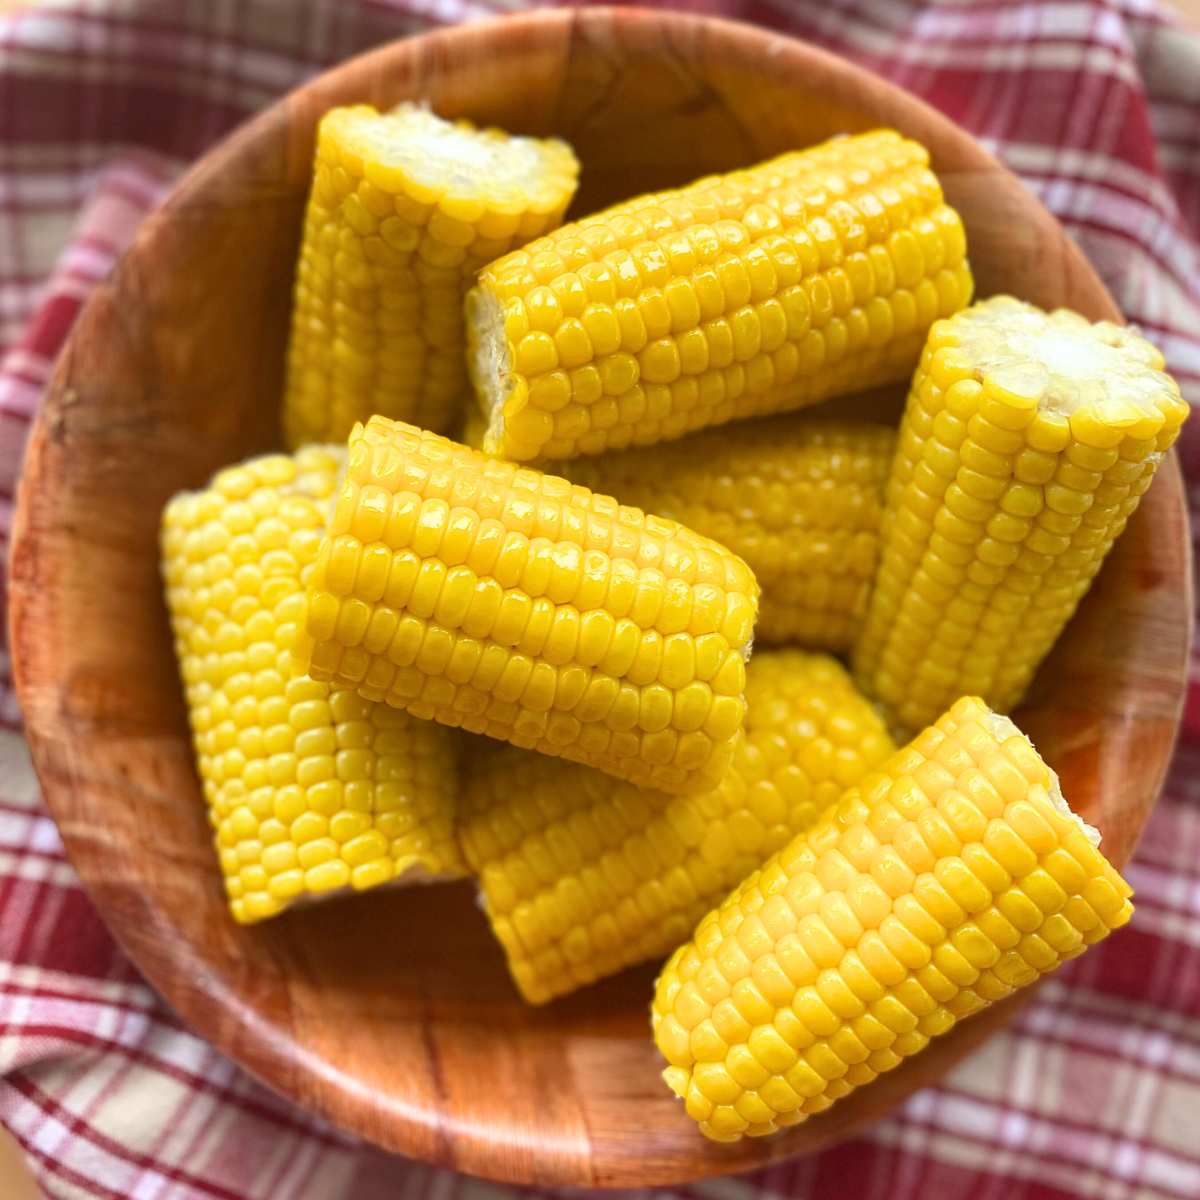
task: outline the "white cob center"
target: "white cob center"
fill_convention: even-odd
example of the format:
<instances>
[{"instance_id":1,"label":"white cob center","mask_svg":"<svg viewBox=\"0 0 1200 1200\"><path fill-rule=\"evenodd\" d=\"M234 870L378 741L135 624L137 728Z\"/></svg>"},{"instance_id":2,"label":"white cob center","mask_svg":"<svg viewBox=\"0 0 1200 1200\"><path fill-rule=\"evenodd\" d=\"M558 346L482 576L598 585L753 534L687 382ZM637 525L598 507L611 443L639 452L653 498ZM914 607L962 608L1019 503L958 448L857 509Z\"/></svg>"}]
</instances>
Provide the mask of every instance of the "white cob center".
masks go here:
<instances>
[{"instance_id":1,"label":"white cob center","mask_svg":"<svg viewBox=\"0 0 1200 1200\"><path fill-rule=\"evenodd\" d=\"M405 103L382 115L362 115L363 134L370 139L374 155L390 166L398 166L421 185L473 195L485 189L492 195L516 188L523 192L529 179L544 170L545 150L536 138L504 136L445 120L425 107Z\"/></svg>"},{"instance_id":2,"label":"white cob center","mask_svg":"<svg viewBox=\"0 0 1200 1200\"><path fill-rule=\"evenodd\" d=\"M504 436L504 402L512 385L512 362L504 327L504 314L498 299L486 288L476 288L473 297L476 338L473 347L473 376L479 401L487 419L489 436L500 439Z\"/></svg>"},{"instance_id":3,"label":"white cob center","mask_svg":"<svg viewBox=\"0 0 1200 1200\"><path fill-rule=\"evenodd\" d=\"M960 346L977 370L977 375L1019 395L1038 398L1040 410L1069 415L1086 408L1095 411L1100 418L1118 423L1129 419L1131 405L1149 415L1160 410L1158 402L1170 385L1158 367L1162 361L1154 347L1133 330L1104 321L1093 324L1075 313L1061 309L1049 314L1007 296L986 301L955 319L961 335Z\"/></svg>"}]
</instances>

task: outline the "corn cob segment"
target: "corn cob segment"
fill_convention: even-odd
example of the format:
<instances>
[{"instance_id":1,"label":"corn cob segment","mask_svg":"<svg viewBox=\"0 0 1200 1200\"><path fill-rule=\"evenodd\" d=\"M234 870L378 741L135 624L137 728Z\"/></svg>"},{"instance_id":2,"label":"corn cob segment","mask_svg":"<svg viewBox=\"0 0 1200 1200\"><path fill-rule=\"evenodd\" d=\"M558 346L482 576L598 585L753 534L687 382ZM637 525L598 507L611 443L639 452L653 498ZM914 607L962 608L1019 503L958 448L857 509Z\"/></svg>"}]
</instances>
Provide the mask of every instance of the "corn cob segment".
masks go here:
<instances>
[{"instance_id":1,"label":"corn cob segment","mask_svg":"<svg viewBox=\"0 0 1200 1200\"><path fill-rule=\"evenodd\" d=\"M799 641L808 646L836 650L848 648L865 612L868 589L876 567L883 493L895 444L895 430L876 424L809 419L801 415L786 415L702 432L664 446L638 448L570 461L562 469L571 480L680 522L728 547L748 563L763 589L756 637L769 642Z\"/></svg>"},{"instance_id":2,"label":"corn cob segment","mask_svg":"<svg viewBox=\"0 0 1200 1200\"><path fill-rule=\"evenodd\" d=\"M345 440L355 422L379 412L443 431L453 424L468 390L463 355L462 303L468 285L483 264L558 225L577 185L578 164L571 149L561 141L508 136L495 129L477 130L464 120L453 124L416 105L406 104L383 114L366 105L332 109L319 124L314 172L298 264L284 406L284 429L288 444Z\"/></svg>"},{"instance_id":3,"label":"corn cob segment","mask_svg":"<svg viewBox=\"0 0 1200 1200\"><path fill-rule=\"evenodd\" d=\"M1098 835L1069 811L1053 775L1017 727L975 698L965 698L878 771L867 776L809 831L793 840L701 922L692 941L675 952L658 981L652 1016L656 1044L669 1063L663 1077L707 1136L722 1141L765 1135L798 1123L903 1061L968 1016L1028 984L1130 920L1130 888L1098 850Z\"/></svg>"},{"instance_id":4,"label":"corn cob segment","mask_svg":"<svg viewBox=\"0 0 1200 1200\"><path fill-rule=\"evenodd\" d=\"M476 394L489 423L484 448L513 460L560 459L671 439L706 426L802 407L826 398L909 377L930 324L968 304L972 287L961 218L946 204L924 148L887 129L828 142L677 190L641 197L572 223L489 265L467 298L469 357Z\"/></svg>"},{"instance_id":5,"label":"corn cob segment","mask_svg":"<svg viewBox=\"0 0 1200 1200\"><path fill-rule=\"evenodd\" d=\"M506 747L469 775L463 794L460 836L467 861L478 877L486 910L524 998L540 1004L641 961L666 954L689 936L697 921L737 882L829 807L866 772L882 763L895 749L881 721L835 659L793 650L760 650L747 666L747 720L730 769L716 789L704 795L674 796L618 781L583 766Z\"/></svg>"},{"instance_id":6,"label":"corn cob segment","mask_svg":"<svg viewBox=\"0 0 1200 1200\"><path fill-rule=\"evenodd\" d=\"M961 694L977 694L1001 712L1015 708L1152 480L1189 411L1157 350L1133 331L1104 321L1093 325L1065 309L1049 314L1009 297L995 297L933 327L911 389L886 494L878 574L853 660L860 685L884 704L897 729L920 729Z\"/></svg>"},{"instance_id":7,"label":"corn cob segment","mask_svg":"<svg viewBox=\"0 0 1200 1200\"><path fill-rule=\"evenodd\" d=\"M671 521L648 515L557 477L494 459L429 432L376 417L351 435L348 472L313 577L301 663L313 676L437 721L587 764L640 784L679 792L714 787L729 764L744 715L745 666L757 611L758 587L748 567L728 550Z\"/></svg>"},{"instance_id":8,"label":"corn cob segment","mask_svg":"<svg viewBox=\"0 0 1200 1200\"><path fill-rule=\"evenodd\" d=\"M273 454L221 471L205 491L179 494L165 507L161 541L166 593L200 774L231 911L240 923L276 915L294 902L347 888L360 890L401 879L453 878L466 873L452 828L457 787L454 741L451 732L329 685L291 676L291 646L304 612L304 584L315 562L326 515L345 456L341 447L311 447L292 457Z\"/></svg>"}]
</instances>

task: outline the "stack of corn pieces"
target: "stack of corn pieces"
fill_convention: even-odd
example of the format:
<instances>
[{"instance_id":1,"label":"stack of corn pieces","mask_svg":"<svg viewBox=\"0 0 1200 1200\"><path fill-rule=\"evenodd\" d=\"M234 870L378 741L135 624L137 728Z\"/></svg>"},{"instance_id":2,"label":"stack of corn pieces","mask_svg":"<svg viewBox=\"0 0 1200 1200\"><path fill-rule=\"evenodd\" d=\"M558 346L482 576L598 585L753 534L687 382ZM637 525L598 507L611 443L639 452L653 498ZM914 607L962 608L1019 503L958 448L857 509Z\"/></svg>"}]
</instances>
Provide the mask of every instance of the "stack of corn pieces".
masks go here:
<instances>
[{"instance_id":1,"label":"stack of corn pieces","mask_svg":"<svg viewBox=\"0 0 1200 1200\"><path fill-rule=\"evenodd\" d=\"M322 120L297 272L281 425L291 450L230 467L165 508L162 567L199 770L233 917L251 923L330 892L472 876L521 995L538 1005L637 963L670 955L653 995L653 1039L668 1064L663 1078L707 1136L722 1141L773 1133L815 1114L1129 920L1131 892L1062 795L1055 775L1008 717L1084 595L1188 412L1157 351L1131 329L999 296L973 304L965 232L919 145L888 130L848 136L562 224L579 176L566 144L477 129L407 106L334 109ZM910 387L899 430L840 413L852 393L898 382ZM490 753L459 754L470 733L508 743Z\"/></svg>"}]
</instances>

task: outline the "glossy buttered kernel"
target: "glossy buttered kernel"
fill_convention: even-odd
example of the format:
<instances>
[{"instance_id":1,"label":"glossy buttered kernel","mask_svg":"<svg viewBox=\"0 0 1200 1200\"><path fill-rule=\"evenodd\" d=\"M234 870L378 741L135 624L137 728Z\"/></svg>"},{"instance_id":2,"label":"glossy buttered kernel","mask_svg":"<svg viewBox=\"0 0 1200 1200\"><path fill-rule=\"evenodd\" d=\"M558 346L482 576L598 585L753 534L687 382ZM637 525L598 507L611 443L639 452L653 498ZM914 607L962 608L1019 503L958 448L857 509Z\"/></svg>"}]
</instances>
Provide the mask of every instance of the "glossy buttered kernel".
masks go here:
<instances>
[{"instance_id":1,"label":"glossy buttered kernel","mask_svg":"<svg viewBox=\"0 0 1200 1200\"><path fill-rule=\"evenodd\" d=\"M302 666L312 674L421 716L584 763L638 783L676 792L713 787L727 768L744 713L745 666L756 618L758 587L748 566L725 548L669 520L644 513L560 478L497 460L415 427L376 417L351 435L348 469L310 587Z\"/></svg>"},{"instance_id":2,"label":"glossy buttered kernel","mask_svg":"<svg viewBox=\"0 0 1200 1200\"><path fill-rule=\"evenodd\" d=\"M456 421L467 384L463 353L462 303L467 288L481 265L558 225L577 185L578 164L568 145L555 139L511 138L497 130L444 121L423 107L407 104L382 114L365 105L331 109L319 124L313 177L297 269L283 424L289 444L344 440L355 422L377 411L444 431Z\"/></svg>"},{"instance_id":3,"label":"glossy buttered kernel","mask_svg":"<svg viewBox=\"0 0 1200 1200\"><path fill-rule=\"evenodd\" d=\"M964 698L877 772L869 773L829 812L770 859L698 925L692 941L678 949L658 980L652 1013L655 1042L668 1063L663 1078L707 1136L722 1141L769 1134L802 1121L916 1053L959 1021L1028 984L1130 920L1129 887L1098 850L1092 831L1068 810L1053 775L1018 729L974 698Z\"/></svg>"},{"instance_id":4,"label":"glossy buttered kernel","mask_svg":"<svg viewBox=\"0 0 1200 1200\"><path fill-rule=\"evenodd\" d=\"M886 492L878 570L868 612L853 655L860 685L884 704L897 729L919 729L962 693L975 693L1002 712L1016 706L1150 484L1189 411L1157 350L1133 331L1104 322L1093 325L1065 309L1050 314L1008 297L996 297L934 326L913 381Z\"/></svg>"},{"instance_id":5,"label":"glossy buttered kernel","mask_svg":"<svg viewBox=\"0 0 1200 1200\"><path fill-rule=\"evenodd\" d=\"M961 220L944 198L922 147L886 130L837 139L721 177L708 177L682 189L637 198L564 227L488 265L467 299L469 358L477 398L488 421L484 449L513 460L558 459L669 440L705 426L790 409L909 376L929 325L969 303L972 287Z\"/></svg>"},{"instance_id":6,"label":"glossy buttered kernel","mask_svg":"<svg viewBox=\"0 0 1200 1200\"><path fill-rule=\"evenodd\" d=\"M701 795L675 796L625 783L583 766L507 747L467 775L459 833L467 861L479 878L485 908L524 998L540 1004L636 963L669 952L689 935L697 920L751 870L832 805L843 792L895 750L879 718L834 659L793 650L759 650L747 665L747 719L730 768L715 790Z\"/></svg>"},{"instance_id":7,"label":"glossy buttered kernel","mask_svg":"<svg viewBox=\"0 0 1200 1200\"><path fill-rule=\"evenodd\" d=\"M895 445L895 430L871 423L811 419L801 415L785 415L698 433L674 443L572 460L562 468L572 480L682 523L728 547L751 567L762 588L756 638L770 642L796 642L827 649L846 649L865 612L868 588L876 567L883 491Z\"/></svg>"},{"instance_id":8,"label":"glossy buttered kernel","mask_svg":"<svg viewBox=\"0 0 1200 1200\"><path fill-rule=\"evenodd\" d=\"M316 561L323 527L346 456L341 448L311 446L290 457L273 454L221 471L204 492L179 494L166 506L162 526L162 562L166 593L201 780L231 909L238 922L252 922L274 915L299 899L347 888L361 890L403 878L455 877L465 872L452 829L457 786L453 736L449 731L325 683L291 676L291 648L304 619L304 586Z\"/></svg>"}]
</instances>

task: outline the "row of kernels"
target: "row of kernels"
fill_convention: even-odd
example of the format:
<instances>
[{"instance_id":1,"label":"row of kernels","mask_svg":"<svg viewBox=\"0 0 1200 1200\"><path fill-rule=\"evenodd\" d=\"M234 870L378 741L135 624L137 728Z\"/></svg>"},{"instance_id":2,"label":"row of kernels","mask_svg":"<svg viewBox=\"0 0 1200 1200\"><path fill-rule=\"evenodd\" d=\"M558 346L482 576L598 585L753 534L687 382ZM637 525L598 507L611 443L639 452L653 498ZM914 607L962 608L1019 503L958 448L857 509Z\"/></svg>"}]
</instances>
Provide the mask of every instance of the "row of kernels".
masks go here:
<instances>
[{"instance_id":1,"label":"row of kernels","mask_svg":"<svg viewBox=\"0 0 1200 1200\"><path fill-rule=\"evenodd\" d=\"M545 629L515 631L511 646L501 642L497 624L481 637L416 616L378 605L365 623L358 600L339 601L325 592L314 597L309 629L323 634L327 628L337 635L338 653L318 647L315 659L323 670L348 670L347 655L363 664L363 677L375 688L383 687L383 661L393 668L414 665L428 675L445 672L449 681L521 696L528 683L548 705L568 709L584 704L591 720L615 703L618 690L645 689L647 697L673 691L680 717L716 696L736 697L743 679L742 653L719 634L663 636L626 620L614 621L606 613L595 614L602 622L590 624L569 607L556 610ZM553 640L560 616L566 623L561 645ZM558 693L545 693L543 680L557 679ZM592 633L598 638L594 644L586 644Z\"/></svg>"},{"instance_id":2,"label":"row of kernels","mask_svg":"<svg viewBox=\"0 0 1200 1200\"><path fill-rule=\"evenodd\" d=\"M872 575L878 550L878 538L875 530L866 528L806 529L766 534L752 528L734 530L734 522L729 521L728 535L739 544L740 551L748 561L753 559L756 576L764 587L774 584L775 600L782 601L784 589L798 602L821 608L830 607L828 589L838 589L844 599L846 591ZM839 520L851 526L866 522L846 513L832 515L824 510L822 493L806 498L802 491L796 502L798 512L807 506L816 523ZM859 510L864 519L871 510L865 498ZM720 519L714 521L714 537L720 539ZM827 507L837 508L832 498Z\"/></svg>"},{"instance_id":3,"label":"row of kernels","mask_svg":"<svg viewBox=\"0 0 1200 1200\"><path fill-rule=\"evenodd\" d=\"M502 300L506 335L519 349L521 365L541 373L559 365L570 368L581 352L571 350L571 339L586 336L594 355L637 354L654 338L681 334L743 308L775 298L785 307L791 337L798 337L810 324L820 329L834 316L847 317L851 310L918 284L922 277L911 254L899 253L908 246L899 238L892 247L881 244L849 255L842 264L817 273L816 252L803 230L765 240L739 257L726 253L696 272L672 277L661 285L645 283L635 273L621 271L621 261L601 261ZM948 252L927 265L929 275L956 265ZM948 227L944 240L953 245L954 235ZM896 259L902 257L903 269L898 280Z\"/></svg>"},{"instance_id":4,"label":"row of kernels","mask_svg":"<svg viewBox=\"0 0 1200 1200\"><path fill-rule=\"evenodd\" d=\"M749 407L745 395L759 398L765 412L778 410L777 388L789 384L799 407L860 381L863 387L877 376L890 378L897 363L909 360L919 347L919 330L938 316L950 314L970 297L970 273L964 266L921 281L912 291L902 290L869 306L878 326L875 332L866 311L855 307L844 318L832 315L820 330L813 328L796 341L785 341L772 352L720 368L711 365L697 377L682 375L668 387L647 380L641 385L638 361L623 352L599 363L600 394L592 385L586 367L567 372L554 369L528 383L520 378L504 402L505 421L530 438L548 433L561 441L564 430L577 437L572 426L584 426L594 435L592 409L601 410L609 387L630 382L630 388L613 396L618 417L631 404L635 415L645 405L647 425L675 420L690 428L717 422L723 406ZM614 362L628 361L633 367L617 380ZM882 338L891 319L890 340ZM652 402L656 396L662 402L657 410Z\"/></svg>"},{"instance_id":5,"label":"row of kernels","mask_svg":"<svg viewBox=\"0 0 1200 1200\"><path fill-rule=\"evenodd\" d=\"M549 419L547 414L510 397L513 408L505 418L510 436L527 436L532 444L543 445L547 456L596 453L607 448L619 449L629 445L646 445L677 438L690 431L762 413L778 411L778 400L772 386L782 375L790 380L798 408L855 385L869 386L893 374L892 364L908 351L893 344L881 350L869 350L810 379L795 377L796 348L787 344L749 373L739 363L722 371L711 371L695 380L682 379L670 387L656 384L638 385L614 399L603 400L590 407L572 407ZM544 443L540 440L547 432L552 435ZM694 387L696 401L689 400Z\"/></svg>"},{"instance_id":6,"label":"row of kernels","mask_svg":"<svg viewBox=\"0 0 1200 1200\"><path fill-rule=\"evenodd\" d=\"M495 717L482 707L488 698L472 697L470 711L397 698L393 693L390 703L406 703L413 714L511 743L516 746L553 756L563 756L607 773L614 773L641 786L673 792L715 785L728 767L733 752L730 746L700 731L681 735L671 730L641 735L633 731L614 731L597 724L584 724L563 715L532 714L527 718Z\"/></svg>"},{"instance_id":7,"label":"row of kernels","mask_svg":"<svg viewBox=\"0 0 1200 1200\"><path fill-rule=\"evenodd\" d=\"M397 549L413 529L417 514L412 505L445 501L461 529L448 527L439 547L466 563L470 547L487 535L486 554L499 556L501 546L513 557L523 559L523 541L508 541L509 535L571 542L585 550L600 550L644 566L666 567L665 553L672 552L671 570L695 571L695 580L734 590L748 590L754 581L745 564L719 546L674 522L620 504L614 498L571 483L565 479L498 460L414 428L386 422L368 423L351 448L348 482L343 486L330 528L351 529L367 541L382 535ZM493 571L495 558L474 562L481 575ZM371 506L360 528L351 523L362 519L364 492ZM446 514L438 513L438 525L446 521ZM374 489L378 484L391 498Z\"/></svg>"},{"instance_id":8,"label":"row of kernels","mask_svg":"<svg viewBox=\"0 0 1200 1200\"><path fill-rule=\"evenodd\" d=\"M396 662L414 637L425 636L421 622L431 620L445 629L456 630L562 665L575 661L643 684L657 679L678 688L695 679L713 679L726 649L740 649L748 644L755 617L754 597L701 584L692 586L653 570L629 571L632 582L626 587L615 570L607 581L599 571L590 582L615 598L611 607L600 603L584 610L514 586L505 588L493 577L480 578L466 566L447 568L443 561L402 550L375 577L359 568L352 588L347 581L350 569L371 562L373 546L363 548L347 534L332 541L329 568L309 608L308 629L315 638L335 638L345 647L364 645L370 654L386 653Z\"/></svg>"},{"instance_id":9,"label":"row of kernels","mask_svg":"<svg viewBox=\"0 0 1200 1200\"><path fill-rule=\"evenodd\" d=\"M549 288L506 301L505 332L512 346L512 367L536 389L533 399L553 412L565 402L561 393L569 387L568 397L589 395L588 376L575 380L569 372L595 362L601 391L613 394L639 381L663 382L752 359L788 343L799 344L813 331L825 330L831 343L828 359L835 362L846 349L877 346L952 312L962 290L963 259L944 266L927 264L915 248L895 234L894 254L871 255L874 267L865 274L854 269L857 285L841 266L798 280L796 262L763 254L760 271L753 255L722 258L706 275L674 279L662 289L654 286L634 290L611 305L588 304L578 295L578 315L567 315Z\"/></svg>"},{"instance_id":10,"label":"row of kernels","mask_svg":"<svg viewBox=\"0 0 1200 1200\"><path fill-rule=\"evenodd\" d=\"M776 390L746 394L746 374L739 364L722 372L711 372L700 379L701 395L732 396L711 404L703 403L691 409L671 409L672 394L689 381L681 381L668 390L657 384L636 388L616 401L619 409L628 402L634 411L642 412L657 387L665 393L663 406L669 414L661 418L638 419L634 425L622 423L611 429L590 428L585 433L539 441L540 434L532 434L530 444L537 444L548 458L566 458L577 454L592 455L607 450L674 440L692 431L781 410ZM892 343L882 349L865 351L810 378L792 377L789 386L789 410L816 403L833 395L876 386L894 377L896 363L916 352L918 339L913 338L910 346L904 342ZM544 414L527 408L517 414L517 427L541 429ZM786 346L776 352L777 356L790 348ZM576 410L586 417L589 410Z\"/></svg>"},{"instance_id":11,"label":"row of kernels","mask_svg":"<svg viewBox=\"0 0 1200 1200\"><path fill-rule=\"evenodd\" d=\"M478 492L468 497L469 505L453 505L441 498L424 498L408 490L394 493L374 484L361 487L351 479L344 485L330 529L336 531L326 562L330 588L347 595L357 580L371 592L379 590L389 554L408 553L424 561L436 557L448 569L464 568L476 576L493 580L504 589L521 586L534 596L544 594L557 603L575 603L585 611L605 606L607 594L620 616L634 605L642 587L670 582L721 592L752 588L752 575L744 564L717 545L674 524L614 504L612 516L591 514L557 502L537 504L512 488L503 498Z\"/></svg>"},{"instance_id":12,"label":"row of kernels","mask_svg":"<svg viewBox=\"0 0 1200 1200\"><path fill-rule=\"evenodd\" d=\"M397 668L385 684L362 684L359 691L425 717L603 768L607 759L654 758L662 772L637 771L638 782L662 779L661 785L675 791L688 770L698 768L739 725L744 704L739 697L707 697L707 714L701 719L703 705L697 684L684 704L672 706L670 692L624 687L587 688L584 700L599 696L602 704L588 713L589 720L551 706L557 686L550 667L538 672L526 658L500 676L500 695L467 685L453 685L441 677L426 676L414 668ZM706 772L707 778L720 775L715 766ZM591 716L606 707L603 719ZM507 690L510 679L517 685Z\"/></svg>"},{"instance_id":13,"label":"row of kernels","mask_svg":"<svg viewBox=\"0 0 1200 1200\"><path fill-rule=\"evenodd\" d=\"M364 389L370 392L370 404L384 411L419 416L435 424L445 422L445 414L463 383L464 369L439 369L440 362L455 363L453 357L429 357L439 345L451 347L462 341L457 324L462 270L453 268L453 289L426 286L388 260L383 241L379 253L366 246L354 252L338 248L328 271L315 260L320 247L305 247L298 269L293 334L289 354L289 390L287 412L289 435L294 442L305 436L327 436L347 431L354 419L363 415ZM379 297L383 290L409 296L410 314L389 308L390 317L380 315ZM327 213L329 228L336 228L338 217Z\"/></svg>"},{"instance_id":14,"label":"row of kernels","mask_svg":"<svg viewBox=\"0 0 1200 1200\"><path fill-rule=\"evenodd\" d=\"M458 686L425 676L413 668L398 668L385 689L396 703L420 701L449 709L462 717L479 717L491 723L511 725L528 736L545 737L578 752L638 754L643 735L654 735L664 761L702 751L705 735L719 739L736 722L743 705L734 696L714 697L704 684L693 685L679 704L673 706L669 691L655 687L641 689L587 673L585 684L571 668L558 670L514 654L511 665L501 670L495 687L485 691L470 683ZM381 685L363 684L365 691Z\"/></svg>"},{"instance_id":15,"label":"row of kernels","mask_svg":"<svg viewBox=\"0 0 1200 1200\"><path fill-rule=\"evenodd\" d=\"M872 302L889 300L896 291L916 287L926 275L932 277L961 263L961 227L953 210L943 208L926 218L935 246L906 231L892 235L887 242L845 256L839 265L819 270L819 255L807 231L797 230L763 240L739 254L724 253L699 270L682 275L665 272L661 284L639 276L634 263L622 271L624 260L602 260L578 275L568 274L503 301L506 334L517 347L516 366L525 373L538 374L562 366L567 368L622 350L635 355L656 338L683 333L775 299L787 315L788 334L794 341L811 326L820 329L834 316L846 317L857 308L868 322L878 313Z\"/></svg>"},{"instance_id":16,"label":"row of kernels","mask_svg":"<svg viewBox=\"0 0 1200 1200\"><path fill-rule=\"evenodd\" d=\"M559 235L537 240L494 265L499 285L522 290L541 280L548 281L619 250L626 250L676 231L686 234L719 222L739 225L749 206L764 202L785 208L792 221L826 205L825 189L847 190L847 178L836 167L842 156L835 156L829 169L824 147L783 156L757 167L718 178L702 180L678 192L643 197L587 217ZM912 143L899 143L899 153L868 156L872 164L852 181L859 193L870 187L876 180L925 162L923 152ZM864 137L859 144L862 150L878 148L878 140ZM907 208L893 214L896 227L908 218ZM697 249L712 242L708 237L696 239ZM913 198L898 195L899 207Z\"/></svg>"}]
</instances>

